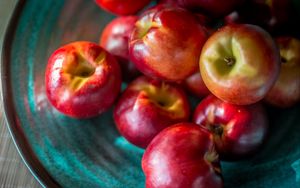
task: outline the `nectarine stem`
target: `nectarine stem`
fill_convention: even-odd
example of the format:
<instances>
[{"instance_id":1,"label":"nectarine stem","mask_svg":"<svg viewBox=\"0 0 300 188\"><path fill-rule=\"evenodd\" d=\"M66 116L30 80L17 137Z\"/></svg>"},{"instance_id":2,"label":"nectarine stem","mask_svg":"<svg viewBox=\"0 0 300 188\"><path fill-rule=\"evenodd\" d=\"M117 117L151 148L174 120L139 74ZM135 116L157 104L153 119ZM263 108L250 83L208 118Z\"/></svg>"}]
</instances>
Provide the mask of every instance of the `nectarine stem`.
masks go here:
<instances>
[{"instance_id":1,"label":"nectarine stem","mask_svg":"<svg viewBox=\"0 0 300 188\"><path fill-rule=\"evenodd\" d=\"M212 127L210 128L213 133L219 135L220 137L223 133L223 127L218 125L214 126L210 126Z\"/></svg>"},{"instance_id":2,"label":"nectarine stem","mask_svg":"<svg viewBox=\"0 0 300 188\"><path fill-rule=\"evenodd\" d=\"M231 66L235 63L235 59L232 57L225 57L224 60L227 64L229 66Z\"/></svg>"}]
</instances>

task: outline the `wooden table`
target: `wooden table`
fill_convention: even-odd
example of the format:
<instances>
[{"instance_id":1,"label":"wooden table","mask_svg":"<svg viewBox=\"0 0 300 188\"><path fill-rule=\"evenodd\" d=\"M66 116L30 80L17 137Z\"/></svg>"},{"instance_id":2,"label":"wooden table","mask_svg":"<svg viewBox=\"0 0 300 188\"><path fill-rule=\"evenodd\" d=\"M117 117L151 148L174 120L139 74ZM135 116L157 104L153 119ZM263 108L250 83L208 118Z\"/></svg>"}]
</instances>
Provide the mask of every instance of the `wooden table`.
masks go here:
<instances>
[{"instance_id":1,"label":"wooden table","mask_svg":"<svg viewBox=\"0 0 300 188\"><path fill-rule=\"evenodd\" d=\"M12 139L8 131L3 112L3 106L0 101L0 188L38 188L42 186L38 183L35 179L30 172L23 162L20 156L17 151ZM10 18L12 12L17 0L0 0L0 49L2 49L3 37L7 24ZM1 50L0 55L1 57Z\"/></svg>"}]
</instances>

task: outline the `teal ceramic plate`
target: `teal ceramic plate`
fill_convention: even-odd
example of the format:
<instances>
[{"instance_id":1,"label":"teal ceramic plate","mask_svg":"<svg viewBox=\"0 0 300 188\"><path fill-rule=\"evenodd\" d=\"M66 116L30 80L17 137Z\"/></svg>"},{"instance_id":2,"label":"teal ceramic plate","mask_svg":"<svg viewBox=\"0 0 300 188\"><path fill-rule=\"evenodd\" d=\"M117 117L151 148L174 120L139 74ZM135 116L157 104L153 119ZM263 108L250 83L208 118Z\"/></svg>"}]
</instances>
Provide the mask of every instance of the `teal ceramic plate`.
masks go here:
<instances>
[{"instance_id":1,"label":"teal ceramic plate","mask_svg":"<svg viewBox=\"0 0 300 188\"><path fill-rule=\"evenodd\" d=\"M85 40L97 42L102 29L113 17L99 9L92 0L55 0L30 0L19 3L7 32L3 52L1 68L1 77L5 112L11 134L22 157L29 168L44 187L78 187L137 188L144 187L144 177L140 165L143 150L137 148L128 143L118 134L113 123L111 110L96 118L85 120L75 120L62 115L51 106L47 100L45 93L44 80L44 72L48 57L58 46L77 40ZM260 153L247 160L236 163L222 163L225 184L226 188L237 187L243 188L254 187L272 187L276 188L291 187L300 187L299 177L300 165L300 105L290 109L284 110L269 110L270 120L270 134L266 144Z\"/></svg>"}]
</instances>

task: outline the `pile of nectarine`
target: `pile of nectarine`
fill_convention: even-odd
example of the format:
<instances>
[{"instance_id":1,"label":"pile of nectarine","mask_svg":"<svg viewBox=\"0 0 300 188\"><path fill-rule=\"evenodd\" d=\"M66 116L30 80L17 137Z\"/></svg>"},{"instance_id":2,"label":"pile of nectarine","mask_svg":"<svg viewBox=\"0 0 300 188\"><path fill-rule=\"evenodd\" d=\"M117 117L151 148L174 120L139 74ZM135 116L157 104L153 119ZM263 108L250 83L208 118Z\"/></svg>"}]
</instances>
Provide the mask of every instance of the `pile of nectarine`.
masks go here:
<instances>
[{"instance_id":1,"label":"pile of nectarine","mask_svg":"<svg viewBox=\"0 0 300 188\"><path fill-rule=\"evenodd\" d=\"M113 114L115 124L121 135L134 145L146 149L142 159L142 169L146 175L146 188L214 188L223 187L220 160L240 160L254 154L264 143L268 130L268 120L264 107L265 103L284 108L291 107L300 101L300 50L299 31L291 30L292 25L300 20L294 1L280 0L162 0L152 7L144 8L151 0L96 0L97 4L105 10L120 16L107 25L100 38L99 44L85 41L78 41L61 47L54 52L49 59L45 74L46 93L51 104L63 114L76 118L87 118L99 115L115 104ZM189 101L190 94L202 99L194 111L192 111ZM122 80L128 84L126 89L120 94Z\"/></svg>"}]
</instances>

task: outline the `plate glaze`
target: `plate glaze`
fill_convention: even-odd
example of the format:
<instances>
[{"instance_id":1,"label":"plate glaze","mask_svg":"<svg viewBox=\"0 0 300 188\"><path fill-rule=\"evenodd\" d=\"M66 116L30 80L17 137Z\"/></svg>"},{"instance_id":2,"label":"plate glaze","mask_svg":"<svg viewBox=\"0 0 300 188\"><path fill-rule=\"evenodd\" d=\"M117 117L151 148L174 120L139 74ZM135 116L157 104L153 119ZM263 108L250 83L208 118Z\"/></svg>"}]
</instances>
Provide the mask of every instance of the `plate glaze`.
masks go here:
<instances>
[{"instance_id":1,"label":"plate glaze","mask_svg":"<svg viewBox=\"0 0 300 188\"><path fill-rule=\"evenodd\" d=\"M128 188L132 187L137 188L144 187L145 179L140 166L143 151L127 142L118 133L115 128L112 117L112 110L92 119L82 120L71 119L61 114L52 107L46 98L44 83L44 72L48 58L55 49L64 44L78 40L85 40L98 42L101 31L106 24L114 17L100 10L93 1L79 0L54 1L50 0L41 1L33 0L20 2L6 35L1 66L1 74L4 108L9 128L20 154L29 168L44 187L79 187ZM268 109L270 117L270 133L266 143L262 150L253 157L247 160L235 163L223 162L222 166L226 188L237 187L243 188L252 187L272 187L276 188L291 187L296 187L300 185L299 179L300 163L300 105L286 110Z\"/></svg>"}]
</instances>

